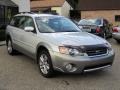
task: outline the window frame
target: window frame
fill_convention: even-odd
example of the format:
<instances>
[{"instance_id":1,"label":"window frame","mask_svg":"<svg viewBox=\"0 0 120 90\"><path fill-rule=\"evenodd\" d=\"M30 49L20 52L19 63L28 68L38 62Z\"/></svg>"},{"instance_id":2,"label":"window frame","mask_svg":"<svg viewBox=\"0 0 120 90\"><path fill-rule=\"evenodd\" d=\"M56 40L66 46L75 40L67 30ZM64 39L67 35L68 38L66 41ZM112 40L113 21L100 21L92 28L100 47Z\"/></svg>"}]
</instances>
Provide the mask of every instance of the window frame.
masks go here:
<instances>
[{"instance_id":1,"label":"window frame","mask_svg":"<svg viewBox=\"0 0 120 90\"><path fill-rule=\"evenodd\" d=\"M34 20L32 17L28 16L16 16L14 17L13 17L10 23L10 27L11 26L24 30L24 26L23 28L20 28L20 26L17 26L15 25L16 19L17 18L21 17L20 18L18 22L17 20L18 24L20 24L20 20L23 18L25 18L26 21L26 18L31 18L32 19L34 31L31 32L36 33L37 33ZM11 24L14 19L14 24L13 25Z\"/></svg>"},{"instance_id":2,"label":"window frame","mask_svg":"<svg viewBox=\"0 0 120 90\"><path fill-rule=\"evenodd\" d=\"M17 21L18 24L20 22L17 20L15 20L19 17L21 16L15 16L15 18L14 16L10 22L10 26L12 26L17 28L19 27L15 25L16 21ZM11 24L13 20L14 20L14 24ZM19 18L19 19L20 19L21 18Z\"/></svg>"},{"instance_id":3,"label":"window frame","mask_svg":"<svg viewBox=\"0 0 120 90\"><path fill-rule=\"evenodd\" d=\"M115 15L115 22L120 22L120 15Z\"/></svg>"},{"instance_id":4,"label":"window frame","mask_svg":"<svg viewBox=\"0 0 120 90\"><path fill-rule=\"evenodd\" d=\"M28 16L23 16L26 18L31 18L33 22L33 25L34 31L32 31L33 33L37 33L34 20L32 17Z\"/></svg>"}]
</instances>

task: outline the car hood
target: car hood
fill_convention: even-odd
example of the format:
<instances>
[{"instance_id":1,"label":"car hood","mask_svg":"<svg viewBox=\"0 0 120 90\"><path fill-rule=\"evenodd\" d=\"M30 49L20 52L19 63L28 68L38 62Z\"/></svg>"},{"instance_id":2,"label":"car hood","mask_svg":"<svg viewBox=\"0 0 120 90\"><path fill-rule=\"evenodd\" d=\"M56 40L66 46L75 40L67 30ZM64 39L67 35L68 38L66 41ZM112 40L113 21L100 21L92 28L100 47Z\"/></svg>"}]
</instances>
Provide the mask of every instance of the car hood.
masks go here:
<instances>
[{"instance_id":1,"label":"car hood","mask_svg":"<svg viewBox=\"0 0 120 90\"><path fill-rule=\"evenodd\" d=\"M102 39L102 38L92 34L85 32L70 32L66 33L51 33L51 35L49 34L50 35L46 34L49 39L52 43L55 43L61 45L70 45L74 46L85 45L90 45L103 44L107 42L106 40Z\"/></svg>"}]
</instances>

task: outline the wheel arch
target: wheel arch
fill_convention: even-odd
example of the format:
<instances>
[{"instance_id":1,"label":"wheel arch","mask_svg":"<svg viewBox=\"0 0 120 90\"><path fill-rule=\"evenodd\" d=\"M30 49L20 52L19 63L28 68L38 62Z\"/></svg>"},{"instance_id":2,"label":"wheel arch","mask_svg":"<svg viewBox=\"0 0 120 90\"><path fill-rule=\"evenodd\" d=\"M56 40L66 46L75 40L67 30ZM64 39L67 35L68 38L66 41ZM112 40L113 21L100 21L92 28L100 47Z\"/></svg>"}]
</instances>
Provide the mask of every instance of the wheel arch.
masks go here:
<instances>
[{"instance_id":1,"label":"wheel arch","mask_svg":"<svg viewBox=\"0 0 120 90\"><path fill-rule=\"evenodd\" d=\"M41 50L45 50L49 52L47 53L51 54L50 53L49 51L53 51L52 50L51 46L47 44L42 42L43 43L39 43L37 46L36 51L36 60L38 64L38 57L39 53Z\"/></svg>"},{"instance_id":2,"label":"wheel arch","mask_svg":"<svg viewBox=\"0 0 120 90\"><path fill-rule=\"evenodd\" d=\"M7 44L9 39L11 39L11 38L10 34L6 34L6 38L5 36L6 40L6 44Z\"/></svg>"}]
</instances>

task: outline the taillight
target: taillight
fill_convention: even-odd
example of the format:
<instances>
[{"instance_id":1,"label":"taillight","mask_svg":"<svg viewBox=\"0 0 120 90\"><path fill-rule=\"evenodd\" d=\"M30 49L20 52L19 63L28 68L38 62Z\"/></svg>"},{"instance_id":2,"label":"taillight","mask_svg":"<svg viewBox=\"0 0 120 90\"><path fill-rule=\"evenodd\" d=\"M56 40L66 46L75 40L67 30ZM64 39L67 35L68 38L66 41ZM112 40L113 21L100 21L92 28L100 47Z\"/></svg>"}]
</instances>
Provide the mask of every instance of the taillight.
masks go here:
<instances>
[{"instance_id":1,"label":"taillight","mask_svg":"<svg viewBox=\"0 0 120 90\"><path fill-rule=\"evenodd\" d=\"M113 32L118 32L117 28L113 28Z\"/></svg>"},{"instance_id":2,"label":"taillight","mask_svg":"<svg viewBox=\"0 0 120 90\"><path fill-rule=\"evenodd\" d=\"M98 27L96 30L96 33L100 33L101 31L100 27L99 29Z\"/></svg>"}]
</instances>

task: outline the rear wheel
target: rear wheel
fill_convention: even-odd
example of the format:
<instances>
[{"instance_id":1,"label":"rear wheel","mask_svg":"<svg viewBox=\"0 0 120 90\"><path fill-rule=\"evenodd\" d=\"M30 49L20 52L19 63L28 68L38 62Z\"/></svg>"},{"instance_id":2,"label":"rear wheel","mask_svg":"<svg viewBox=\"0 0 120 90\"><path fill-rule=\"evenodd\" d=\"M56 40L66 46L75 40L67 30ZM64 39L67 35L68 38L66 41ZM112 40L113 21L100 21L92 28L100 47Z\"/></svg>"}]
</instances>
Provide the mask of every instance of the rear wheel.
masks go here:
<instances>
[{"instance_id":1,"label":"rear wheel","mask_svg":"<svg viewBox=\"0 0 120 90\"><path fill-rule=\"evenodd\" d=\"M15 53L15 49L14 51L12 44L12 41L13 40L9 39L7 41L7 50L10 55L13 55Z\"/></svg>"},{"instance_id":2,"label":"rear wheel","mask_svg":"<svg viewBox=\"0 0 120 90\"><path fill-rule=\"evenodd\" d=\"M47 50L44 50L40 52L39 53L38 59L39 63L38 62L39 66L40 72L42 75L43 76L47 78L49 78L53 76L53 68L50 55Z\"/></svg>"}]
</instances>

